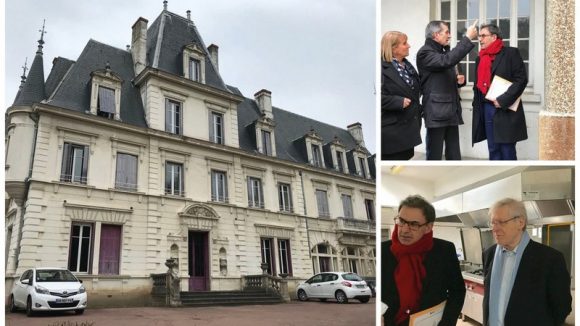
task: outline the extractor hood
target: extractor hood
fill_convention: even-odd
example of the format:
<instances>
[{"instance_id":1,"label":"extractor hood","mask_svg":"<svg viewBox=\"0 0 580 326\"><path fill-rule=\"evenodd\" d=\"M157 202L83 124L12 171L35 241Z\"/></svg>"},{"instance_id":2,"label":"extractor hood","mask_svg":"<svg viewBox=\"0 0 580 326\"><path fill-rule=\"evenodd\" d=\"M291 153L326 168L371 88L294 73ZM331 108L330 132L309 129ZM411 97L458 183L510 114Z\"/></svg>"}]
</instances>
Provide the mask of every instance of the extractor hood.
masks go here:
<instances>
[{"instance_id":1,"label":"extractor hood","mask_svg":"<svg viewBox=\"0 0 580 326\"><path fill-rule=\"evenodd\" d=\"M540 225L573 222L575 213L574 204L574 169L570 167L530 167L522 172L472 188L434 202L437 217L436 222L444 222L453 216L457 216L465 226L472 227L485 228L489 219L488 212L489 208L498 200L508 197L524 201L529 225Z\"/></svg>"}]
</instances>

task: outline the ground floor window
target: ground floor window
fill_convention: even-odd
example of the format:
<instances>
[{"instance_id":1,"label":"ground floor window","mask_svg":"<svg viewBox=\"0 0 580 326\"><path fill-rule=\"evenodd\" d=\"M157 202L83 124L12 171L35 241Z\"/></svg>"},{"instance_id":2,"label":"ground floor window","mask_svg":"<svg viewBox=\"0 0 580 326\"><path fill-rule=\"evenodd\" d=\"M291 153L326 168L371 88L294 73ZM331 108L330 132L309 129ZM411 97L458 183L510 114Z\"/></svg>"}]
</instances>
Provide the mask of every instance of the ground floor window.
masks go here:
<instances>
[{"instance_id":1,"label":"ground floor window","mask_svg":"<svg viewBox=\"0 0 580 326\"><path fill-rule=\"evenodd\" d=\"M364 257L362 257L361 253L361 249L354 247L347 247L343 249L342 253L343 267L344 271L360 274L365 274L361 267L363 266Z\"/></svg>"},{"instance_id":2,"label":"ground floor window","mask_svg":"<svg viewBox=\"0 0 580 326\"><path fill-rule=\"evenodd\" d=\"M93 261L94 250L98 250L99 254L98 261L98 274L117 275L120 273L120 263L122 236L122 226L118 225L85 223L73 222L71 229L68 262L68 269L73 272L80 273L93 273L91 266ZM100 227L100 237L98 243L95 245L95 230Z\"/></svg>"},{"instance_id":3,"label":"ground floor window","mask_svg":"<svg viewBox=\"0 0 580 326\"><path fill-rule=\"evenodd\" d=\"M73 223L71 233L68 265L68 269L72 272L81 272L88 273L90 270L90 265L92 249L93 224L81 224Z\"/></svg>"},{"instance_id":4,"label":"ground floor window","mask_svg":"<svg viewBox=\"0 0 580 326\"><path fill-rule=\"evenodd\" d=\"M336 250L330 245L326 243L320 243L313 247L311 251L314 269L315 274L323 272L338 271L338 259Z\"/></svg>"},{"instance_id":5,"label":"ground floor window","mask_svg":"<svg viewBox=\"0 0 580 326\"><path fill-rule=\"evenodd\" d=\"M291 256L290 239L261 238L261 260L262 264L267 264L267 269L266 270L267 274L275 276L278 274L283 274L292 275L292 263Z\"/></svg>"}]
</instances>

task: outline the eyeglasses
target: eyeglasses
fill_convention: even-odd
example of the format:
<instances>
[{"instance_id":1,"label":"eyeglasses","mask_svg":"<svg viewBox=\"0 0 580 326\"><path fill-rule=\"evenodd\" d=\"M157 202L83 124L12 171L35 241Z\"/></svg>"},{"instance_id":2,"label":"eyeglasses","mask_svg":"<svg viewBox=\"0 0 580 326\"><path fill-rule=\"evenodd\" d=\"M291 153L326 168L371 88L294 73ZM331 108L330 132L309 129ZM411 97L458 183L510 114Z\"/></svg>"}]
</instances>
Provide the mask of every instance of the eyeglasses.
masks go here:
<instances>
[{"instance_id":1,"label":"eyeglasses","mask_svg":"<svg viewBox=\"0 0 580 326\"><path fill-rule=\"evenodd\" d=\"M430 222L428 222L421 224L415 221L407 221L399 216L398 216L394 218L394 223L400 227L404 227L402 226L407 225L411 230L415 231L419 230L419 228L429 223Z\"/></svg>"},{"instance_id":2,"label":"eyeglasses","mask_svg":"<svg viewBox=\"0 0 580 326\"><path fill-rule=\"evenodd\" d=\"M478 35L478 38L483 38L491 36L493 34L482 34Z\"/></svg>"},{"instance_id":3,"label":"eyeglasses","mask_svg":"<svg viewBox=\"0 0 580 326\"><path fill-rule=\"evenodd\" d=\"M498 226L502 227L509 222L515 219L520 217L521 216L516 216L509 219L502 221L488 221L488 225L491 229L494 226Z\"/></svg>"}]
</instances>

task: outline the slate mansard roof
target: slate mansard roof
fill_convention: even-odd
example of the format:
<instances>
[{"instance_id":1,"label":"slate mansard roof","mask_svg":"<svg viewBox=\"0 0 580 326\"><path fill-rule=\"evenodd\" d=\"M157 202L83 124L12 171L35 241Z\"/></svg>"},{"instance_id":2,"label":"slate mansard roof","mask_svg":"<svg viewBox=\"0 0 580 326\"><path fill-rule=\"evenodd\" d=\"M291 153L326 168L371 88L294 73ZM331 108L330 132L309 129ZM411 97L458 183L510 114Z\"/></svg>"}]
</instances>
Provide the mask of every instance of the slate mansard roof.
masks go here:
<instances>
[{"instance_id":1,"label":"slate mansard roof","mask_svg":"<svg viewBox=\"0 0 580 326\"><path fill-rule=\"evenodd\" d=\"M13 105L28 105L43 101L51 105L83 113L90 114L91 72L105 69L108 65L112 71L122 79L121 88L120 118L122 122L136 126L146 128L147 124L139 88L134 86L132 82L135 77L133 59L130 51L115 47L90 39L76 61L60 57L54 58L52 70L44 84L42 66L42 52L36 54L35 61L41 62L32 65L29 75L24 86L17 96ZM257 153L253 123L262 116L255 99L246 98L236 87L225 84L218 71L211 61L206 47L193 21L164 10L148 28L147 33L146 56L147 66L178 76L183 77L183 64L182 55L184 47L193 43L205 51L205 85L245 98L237 107L239 143L240 148L247 151ZM278 108L273 106L272 111L275 123L276 155L280 159L302 163L308 163L305 145L299 141L312 129L323 139L325 144L332 141L337 137L349 152L358 146L349 131Z\"/></svg>"}]
</instances>

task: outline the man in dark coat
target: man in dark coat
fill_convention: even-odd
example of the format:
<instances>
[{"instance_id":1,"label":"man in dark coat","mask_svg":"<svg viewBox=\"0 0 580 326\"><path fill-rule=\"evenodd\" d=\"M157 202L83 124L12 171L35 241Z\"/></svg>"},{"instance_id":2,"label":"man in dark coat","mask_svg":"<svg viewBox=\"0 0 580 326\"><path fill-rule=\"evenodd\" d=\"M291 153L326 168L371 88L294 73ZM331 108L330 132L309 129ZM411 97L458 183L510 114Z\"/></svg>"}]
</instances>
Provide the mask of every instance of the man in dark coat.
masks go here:
<instances>
[{"instance_id":1,"label":"man in dark coat","mask_svg":"<svg viewBox=\"0 0 580 326\"><path fill-rule=\"evenodd\" d=\"M475 39L477 35L476 21L467 30L465 35L454 49L450 50L449 44L450 36L449 29L444 21L433 21L428 24L425 32L426 40L424 45L417 53L417 65L421 79L425 125L427 129L426 142L427 160L442 160L443 146L445 145L445 159L450 160L460 160L461 156L459 144L459 131L458 126L463 123L459 92L458 87L463 86L465 82L464 78L458 77L456 66L475 46L470 40Z\"/></svg>"},{"instance_id":2,"label":"man in dark coat","mask_svg":"<svg viewBox=\"0 0 580 326\"><path fill-rule=\"evenodd\" d=\"M552 248L531 240L526 230L527 215L525 207L522 202L510 198L506 198L495 203L489 210L490 224L494 238L497 244L484 251L483 258L484 287L483 316L485 326L535 325L550 326L562 325L571 311L572 299L570 285L571 279L562 253Z\"/></svg>"},{"instance_id":3,"label":"man in dark coat","mask_svg":"<svg viewBox=\"0 0 580 326\"><path fill-rule=\"evenodd\" d=\"M522 94L525 89L528 80L524 63L517 48L504 46L497 26L490 24L481 26L479 37L481 46L480 54L476 61L476 76L474 87L472 130L472 144L488 139L489 160L517 160L516 149L516 142L528 139L523 105L521 99L515 111L510 108ZM501 77L513 83L504 93L493 100L484 99L495 76Z\"/></svg>"},{"instance_id":4,"label":"man in dark coat","mask_svg":"<svg viewBox=\"0 0 580 326\"><path fill-rule=\"evenodd\" d=\"M433 206L420 196L409 196L400 203L397 217L395 219L395 229L391 240L382 243L382 300L388 307L384 315L384 325L389 326L409 325L409 315L427 309L446 301L442 319L437 326L455 326L463 305L466 292L454 244L444 240L433 238L432 228L435 218L435 211Z\"/></svg>"}]
</instances>

